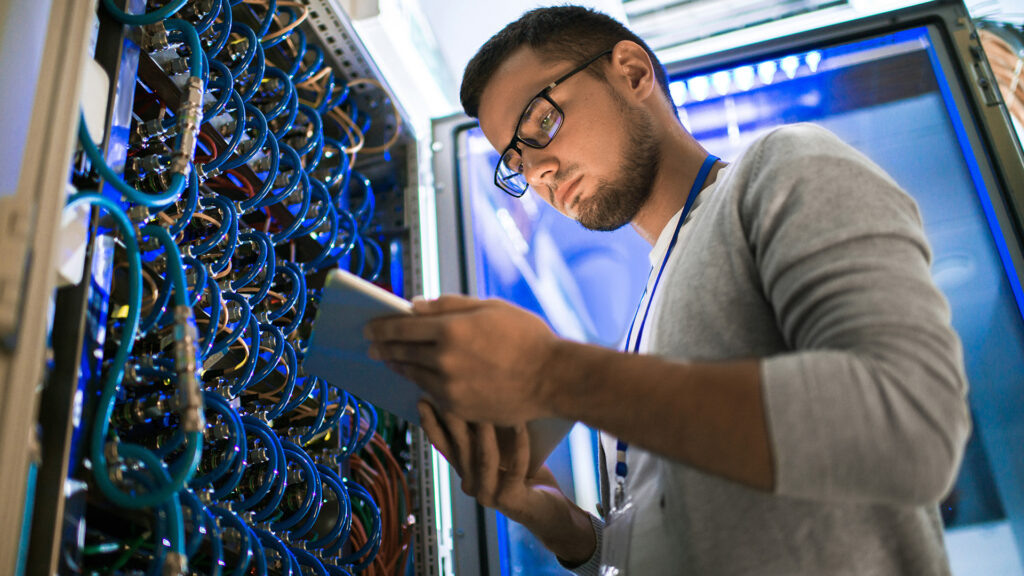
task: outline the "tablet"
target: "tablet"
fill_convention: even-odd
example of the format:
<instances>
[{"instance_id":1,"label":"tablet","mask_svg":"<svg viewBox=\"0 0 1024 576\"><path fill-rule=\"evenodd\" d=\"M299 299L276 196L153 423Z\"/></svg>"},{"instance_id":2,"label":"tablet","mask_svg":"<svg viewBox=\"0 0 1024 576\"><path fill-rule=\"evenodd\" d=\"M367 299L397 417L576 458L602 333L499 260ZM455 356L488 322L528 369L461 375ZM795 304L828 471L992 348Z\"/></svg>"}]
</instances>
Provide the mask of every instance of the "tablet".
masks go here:
<instances>
[{"instance_id":1,"label":"tablet","mask_svg":"<svg viewBox=\"0 0 1024 576\"><path fill-rule=\"evenodd\" d=\"M336 269L329 272L303 363L303 370L343 389L378 408L382 408L403 419L416 424L421 423L416 405L426 394L418 386L390 369L382 362L368 357L369 342L363 337L363 328L371 320L382 317L412 314L411 303L347 271ZM573 422L557 419L543 419L527 423L530 439L530 474L537 470L572 428Z\"/></svg>"}]
</instances>

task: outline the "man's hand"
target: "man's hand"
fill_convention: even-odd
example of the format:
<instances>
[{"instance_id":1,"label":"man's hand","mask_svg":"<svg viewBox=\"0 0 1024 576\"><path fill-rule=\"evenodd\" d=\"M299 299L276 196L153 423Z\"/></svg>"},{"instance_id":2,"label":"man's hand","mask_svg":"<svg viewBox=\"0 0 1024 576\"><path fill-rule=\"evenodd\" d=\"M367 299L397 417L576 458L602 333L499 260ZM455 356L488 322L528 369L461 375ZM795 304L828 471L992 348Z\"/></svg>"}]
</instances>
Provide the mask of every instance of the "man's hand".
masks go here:
<instances>
[{"instance_id":1,"label":"man's hand","mask_svg":"<svg viewBox=\"0 0 1024 576\"><path fill-rule=\"evenodd\" d=\"M384 361L396 371L417 383L442 408L470 421L485 421L503 425L513 425L552 414L540 395L545 366L551 359L558 339L538 316L499 300L481 300L460 296L444 296L437 300L414 302L414 315L375 320L367 325L364 336L371 342L370 356Z\"/></svg>"},{"instance_id":2,"label":"man's hand","mask_svg":"<svg viewBox=\"0 0 1024 576\"><path fill-rule=\"evenodd\" d=\"M565 497L549 469L545 465L532 477L527 476L529 461L529 437L524 425L514 427L514 440L500 448L495 427L491 424L469 423L449 413L439 413L424 400L419 405L421 424L429 439L448 461L462 480L462 490L485 506L496 509L509 518L523 525L538 537L542 543L568 564L583 564L593 553L597 542L588 515Z\"/></svg>"}]
</instances>

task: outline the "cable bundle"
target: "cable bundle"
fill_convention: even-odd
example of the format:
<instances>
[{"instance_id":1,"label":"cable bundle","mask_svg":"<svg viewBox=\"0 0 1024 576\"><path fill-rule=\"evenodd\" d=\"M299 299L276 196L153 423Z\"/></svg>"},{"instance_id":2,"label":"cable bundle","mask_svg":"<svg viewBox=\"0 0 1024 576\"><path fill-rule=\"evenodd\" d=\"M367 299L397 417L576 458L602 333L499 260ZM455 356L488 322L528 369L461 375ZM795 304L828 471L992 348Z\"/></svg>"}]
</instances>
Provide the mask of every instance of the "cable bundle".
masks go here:
<instances>
[{"instance_id":1,"label":"cable bundle","mask_svg":"<svg viewBox=\"0 0 1024 576\"><path fill-rule=\"evenodd\" d=\"M337 387L301 372L300 367L325 270L340 265L375 280L383 273L385 256L372 232L377 199L370 180L353 169L359 155L387 151L399 138L398 130L381 146L366 146L366 135L375 121L349 97L355 85L380 83L371 79L344 79L324 62L324 53L300 29L309 12L301 3L283 0L172 0L141 15L126 14L108 0L102 8L123 24L139 28L145 61L172 83L147 82L143 72L136 87L132 141L123 178L109 166L81 120L79 140L92 168L105 182L104 190L75 193L68 205L92 204L107 214L102 231L118 238L113 274L114 298L103 376L89 400L95 414L88 432L90 479L105 499L123 511L145 509L152 515L146 521L122 512L125 523L90 521L83 570L108 574L144 571L150 574L298 574L403 573L407 557L409 496L404 469L377 432L377 412Z\"/></svg>"}]
</instances>

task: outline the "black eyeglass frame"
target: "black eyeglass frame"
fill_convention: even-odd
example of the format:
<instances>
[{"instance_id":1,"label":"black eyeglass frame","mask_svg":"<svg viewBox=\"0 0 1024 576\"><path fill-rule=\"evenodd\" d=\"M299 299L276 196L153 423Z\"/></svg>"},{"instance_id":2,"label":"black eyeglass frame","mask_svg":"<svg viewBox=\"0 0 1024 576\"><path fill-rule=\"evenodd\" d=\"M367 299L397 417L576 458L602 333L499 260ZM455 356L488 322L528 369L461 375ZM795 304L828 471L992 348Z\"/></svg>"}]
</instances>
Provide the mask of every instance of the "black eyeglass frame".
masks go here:
<instances>
[{"instance_id":1,"label":"black eyeglass frame","mask_svg":"<svg viewBox=\"0 0 1024 576\"><path fill-rule=\"evenodd\" d=\"M589 59L552 82L545 87L527 102L518 120L510 143L502 150L494 172L494 184L512 197L518 198L525 194L526 188L520 190L512 189L499 174L504 157L510 150L514 150L522 157L522 150L517 147L518 142L532 149L542 149L549 145L557 134L565 120L565 113L549 95L552 90L579 72L585 69L605 56L610 55L614 50L608 49ZM519 133L524 117L535 101L540 98L546 100L559 114L562 120L546 142L542 145L532 144L527 140L520 138ZM520 171L517 175L523 175Z\"/></svg>"}]
</instances>

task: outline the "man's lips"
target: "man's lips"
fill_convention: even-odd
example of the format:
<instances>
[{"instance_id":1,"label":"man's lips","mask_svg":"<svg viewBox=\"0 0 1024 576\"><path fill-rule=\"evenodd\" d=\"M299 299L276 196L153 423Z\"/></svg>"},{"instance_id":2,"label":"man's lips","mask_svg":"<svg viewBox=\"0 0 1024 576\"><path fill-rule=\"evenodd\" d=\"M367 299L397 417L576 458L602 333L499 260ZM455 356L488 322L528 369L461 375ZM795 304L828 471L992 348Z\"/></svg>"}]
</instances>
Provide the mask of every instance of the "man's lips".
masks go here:
<instances>
[{"instance_id":1,"label":"man's lips","mask_svg":"<svg viewBox=\"0 0 1024 576\"><path fill-rule=\"evenodd\" d=\"M582 178L582 174L561 185L556 192L556 197L563 210L567 210L570 208L570 204L573 200L575 195L578 191L578 184Z\"/></svg>"}]
</instances>

